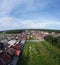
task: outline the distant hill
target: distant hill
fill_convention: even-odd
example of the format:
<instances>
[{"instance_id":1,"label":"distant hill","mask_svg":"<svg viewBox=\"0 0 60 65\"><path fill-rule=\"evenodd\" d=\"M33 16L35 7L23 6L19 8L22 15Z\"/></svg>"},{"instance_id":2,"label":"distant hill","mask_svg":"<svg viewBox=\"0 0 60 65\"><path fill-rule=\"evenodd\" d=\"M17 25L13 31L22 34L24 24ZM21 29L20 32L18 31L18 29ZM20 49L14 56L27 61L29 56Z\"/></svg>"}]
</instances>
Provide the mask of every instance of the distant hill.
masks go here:
<instances>
[{"instance_id":1,"label":"distant hill","mask_svg":"<svg viewBox=\"0 0 60 65\"><path fill-rule=\"evenodd\" d=\"M25 30L7 30L5 31L0 31L0 33L3 33L4 32L8 34L14 34L21 33Z\"/></svg>"},{"instance_id":2,"label":"distant hill","mask_svg":"<svg viewBox=\"0 0 60 65\"><path fill-rule=\"evenodd\" d=\"M29 30L37 30L42 31L51 32L55 32L60 33L60 30L48 29L26 29Z\"/></svg>"},{"instance_id":3,"label":"distant hill","mask_svg":"<svg viewBox=\"0 0 60 65\"><path fill-rule=\"evenodd\" d=\"M5 32L8 34L20 33L21 33L26 30L30 30L28 31L33 30L42 31L51 32L55 32L60 33L60 30L56 30L48 29L21 29L19 30L10 30L0 31L0 33Z\"/></svg>"}]
</instances>

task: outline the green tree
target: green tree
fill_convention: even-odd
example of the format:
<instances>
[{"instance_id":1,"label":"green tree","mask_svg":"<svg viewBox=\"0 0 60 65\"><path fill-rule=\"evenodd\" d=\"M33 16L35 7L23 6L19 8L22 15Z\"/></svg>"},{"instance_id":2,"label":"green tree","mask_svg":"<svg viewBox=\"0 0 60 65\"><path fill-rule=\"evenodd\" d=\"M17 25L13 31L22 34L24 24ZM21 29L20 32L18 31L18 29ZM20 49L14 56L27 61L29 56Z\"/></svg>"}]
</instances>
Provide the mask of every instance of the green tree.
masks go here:
<instances>
[{"instance_id":1,"label":"green tree","mask_svg":"<svg viewBox=\"0 0 60 65\"><path fill-rule=\"evenodd\" d=\"M57 47L60 48L60 36L56 37L57 39Z\"/></svg>"},{"instance_id":2,"label":"green tree","mask_svg":"<svg viewBox=\"0 0 60 65\"><path fill-rule=\"evenodd\" d=\"M52 44L52 39L53 41L54 37L50 35L49 35L44 38L44 39L50 43Z\"/></svg>"},{"instance_id":3,"label":"green tree","mask_svg":"<svg viewBox=\"0 0 60 65\"><path fill-rule=\"evenodd\" d=\"M3 47L3 43L0 42L0 49L4 48Z\"/></svg>"}]
</instances>

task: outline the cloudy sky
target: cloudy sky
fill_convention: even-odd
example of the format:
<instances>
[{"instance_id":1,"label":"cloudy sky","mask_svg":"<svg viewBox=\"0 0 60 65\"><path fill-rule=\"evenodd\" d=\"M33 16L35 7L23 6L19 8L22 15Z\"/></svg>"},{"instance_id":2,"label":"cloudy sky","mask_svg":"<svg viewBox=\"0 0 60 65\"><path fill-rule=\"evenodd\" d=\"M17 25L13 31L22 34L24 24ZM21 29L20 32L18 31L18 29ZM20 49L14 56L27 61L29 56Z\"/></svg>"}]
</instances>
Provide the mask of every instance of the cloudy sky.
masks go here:
<instances>
[{"instance_id":1,"label":"cloudy sky","mask_svg":"<svg viewBox=\"0 0 60 65\"><path fill-rule=\"evenodd\" d=\"M60 31L60 0L0 0L0 31L3 30L18 29L32 29L30 28L37 29L59 29Z\"/></svg>"}]
</instances>

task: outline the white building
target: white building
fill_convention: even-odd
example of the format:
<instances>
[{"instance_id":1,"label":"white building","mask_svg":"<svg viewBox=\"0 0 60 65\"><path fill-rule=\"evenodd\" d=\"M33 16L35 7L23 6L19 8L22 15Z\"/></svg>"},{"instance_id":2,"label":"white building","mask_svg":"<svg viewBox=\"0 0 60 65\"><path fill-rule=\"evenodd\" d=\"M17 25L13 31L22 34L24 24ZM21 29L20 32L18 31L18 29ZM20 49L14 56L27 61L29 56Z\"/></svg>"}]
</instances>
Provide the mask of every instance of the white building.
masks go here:
<instances>
[{"instance_id":1,"label":"white building","mask_svg":"<svg viewBox=\"0 0 60 65\"><path fill-rule=\"evenodd\" d=\"M16 42L16 40L12 40L8 42L9 46L9 47L15 44Z\"/></svg>"}]
</instances>

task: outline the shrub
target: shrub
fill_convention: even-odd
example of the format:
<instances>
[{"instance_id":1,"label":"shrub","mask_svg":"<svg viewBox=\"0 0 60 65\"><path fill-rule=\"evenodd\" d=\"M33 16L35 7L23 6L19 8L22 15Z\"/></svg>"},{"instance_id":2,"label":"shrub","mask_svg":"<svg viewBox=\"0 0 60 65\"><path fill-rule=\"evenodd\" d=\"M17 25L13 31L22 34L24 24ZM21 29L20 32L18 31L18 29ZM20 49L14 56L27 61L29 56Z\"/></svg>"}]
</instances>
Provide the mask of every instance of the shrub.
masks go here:
<instances>
[{"instance_id":1,"label":"shrub","mask_svg":"<svg viewBox=\"0 0 60 65\"><path fill-rule=\"evenodd\" d=\"M58 47L59 49L60 47L60 37L56 37L49 35L44 38L44 39L49 42L49 43Z\"/></svg>"}]
</instances>

